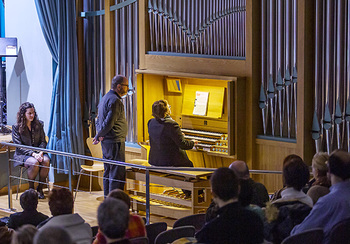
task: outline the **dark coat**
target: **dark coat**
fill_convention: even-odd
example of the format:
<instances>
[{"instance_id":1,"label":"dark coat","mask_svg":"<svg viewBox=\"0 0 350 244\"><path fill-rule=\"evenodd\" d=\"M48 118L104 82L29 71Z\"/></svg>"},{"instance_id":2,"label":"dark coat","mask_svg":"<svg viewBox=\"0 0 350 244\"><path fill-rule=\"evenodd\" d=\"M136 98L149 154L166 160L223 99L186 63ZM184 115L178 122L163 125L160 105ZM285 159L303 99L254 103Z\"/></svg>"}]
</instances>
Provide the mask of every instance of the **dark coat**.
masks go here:
<instances>
[{"instance_id":1,"label":"dark coat","mask_svg":"<svg viewBox=\"0 0 350 244\"><path fill-rule=\"evenodd\" d=\"M96 124L96 128L98 132L94 138L98 140L99 137L104 137L103 141L106 142L113 142L111 143L120 142L125 142L125 138L127 133L127 123L125 117L124 106L119 95L114 90L110 90L109 92L104 95L99 104L98 109L98 116Z\"/></svg>"},{"instance_id":2,"label":"dark coat","mask_svg":"<svg viewBox=\"0 0 350 244\"><path fill-rule=\"evenodd\" d=\"M196 233L196 238L199 243L223 244L246 243L262 243L264 238L263 233L263 223L259 216L255 213L242 207L239 202L234 202L236 203L231 203L219 209L217 213L217 217L205 224L205 225L200 231Z\"/></svg>"},{"instance_id":3,"label":"dark coat","mask_svg":"<svg viewBox=\"0 0 350 244\"><path fill-rule=\"evenodd\" d=\"M291 231L294 227L302 222L310 212L312 208L306 204L303 203L297 200L285 200L287 201L282 201L274 203L270 205L266 208L265 213L270 212L274 212L273 208L276 208L277 215L273 215L276 217L270 222L265 220L264 227L264 231L265 239L274 243L281 243L285 238L289 236Z\"/></svg>"},{"instance_id":4,"label":"dark coat","mask_svg":"<svg viewBox=\"0 0 350 244\"><path fill-rule=\"evenodd\" d=\"M12 126L12 137L13 143L18 144L36 147L45 148L46 148L47 144L44 130L43 123L44 122L41 121L31 128L31 133L26 125L25 129L21 134L19 131L19 127L17 124ZM26 158L26 156L31 156L34 151L29 149L20 148L16 148L16 150L14 156L14 160L16 160L16 162L14 162L14 166L23 165L24 162Z\"/></svg>"},{"instance_id":5,"label":"dark coat","mask_svg":"<svg viewBox=\"0 0 350 244\"><path fill-rule=\"evenodd\" d=\"M48 219L48 216L41 213L36 210L31 210L33 211L26 211L15 213L10 215L9 220L7 224L9 228L16 229L22 226L22 225L29 224L36 226L46 219Z\"/></svg>"},{"instance_id":6,"label":"dark coat","mask_svg":"<svg viewBox=\"0 0 350 244\"><path fill-rule=\"evenodd\" d=\"M185 139L183 134L178 123L169 116L161 120L153 119L149 120L148 124L148 128L150 143L149 164L156 166L166 166L189 167L193 167L193 163L189 159L185 151L193 148L194 142L190 140Z\"/></svg>"}]
</instances>

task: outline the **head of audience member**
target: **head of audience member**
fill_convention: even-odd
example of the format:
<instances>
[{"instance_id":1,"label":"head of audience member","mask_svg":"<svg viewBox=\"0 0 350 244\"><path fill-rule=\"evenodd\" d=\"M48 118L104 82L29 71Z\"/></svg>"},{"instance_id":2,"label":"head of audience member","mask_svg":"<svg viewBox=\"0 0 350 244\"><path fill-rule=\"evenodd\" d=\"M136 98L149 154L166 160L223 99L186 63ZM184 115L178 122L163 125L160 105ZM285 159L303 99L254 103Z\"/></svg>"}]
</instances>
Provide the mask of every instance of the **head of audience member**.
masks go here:
<instances>
[{"instance_id":1,"label":"head of audience member","mask_svg":"<svg viewBox=\"0 0 350 244\"><path fill-rule=\"evenodd\" d=\"M312 172L315 179L317 179L320 177L326 177L328 172L327 161L329 160L329 156L328 153L324 152L319 152L315 154L312 160Z\"/></svg>"},{"instance_id":2,"label":"head of audience member","mask_svg":"<svg viewBox=\"0 0 350 244\"><path fill-rule=\"evenodd\" d=\"M288 187L293 187L295 190L300 191L305 185L309 180L310 175L308 167L300 157L296 155L290 155L285 158L283 165L283 175L284 185Z\"/></svg>"},{"instance_id":3,"label":"head of audience member","mask_svg":"<svg viewBox=\"0 0 350 244\"><path fill-rule=\"evenodd\" d=\"M72 244L74 243L70 235L67 230L62 227L58 226L48 226L46 227L44 226L37 232L34 238L33 244L43 244L41 243L50 244L63 244L61 243L68 244Z\"/></svg>"},{"instance_id":4,"label":"head of audience member","mask_svg":"<svg viewBox=\"0 0 350 244\"><path fill-rule=\"evenodd\" d=\"M237 160L230 164L229 168L235 172L237 176L241 179L248 179L250 178L249 169L247 165L244 161Z\"/></svg>"},{"instance_id":5,"label":"head of audience member","mask_svg":"<svg viewBox=\"0 0 350 244\"><path fill-rule=\"evenodd\" d=\"M122 201L128 206L128 209L130 209L131 205L131 200L128 194L123 191L124 190L119 189L115 189L111 191L108 195L108 197L110 197L121 200Z\"/></svg>"},{"instance_id":6,"label":"head of audience member","mask_svg":"<svg viewBox=\"0 0 350 244\"><path fill-rule=\"evenodd\" d=\"M170 115L170 105L169 105L167 100L157 100L159 101L155 101L152 106L152 115L157 119L162 119L169 115Z\"/></svg>"},{"instance_id":7,"label":"head of audience member","mask_svg":"<svg viewBox=\"0 0 350 244\"><path fill-rule=\"evenodd\" d=\"M337 150L330 155L328 162L330 178L333 185L340 182L349 180L350 178L350 154L347 152L341 150Z\"/></svg>"},{"instance_id":8,"label":"head of audience member","mask_svg":"<svg viewBox=\"0 0 350 244\"><path fill-rule=\"evenodd\" d=\"M28 211L32 211L37 209L38 201L38 193L33 189L27 189L20 197L20 204L23 210Z\"/></svg>"},{"instance_id":9,"label":"head of audience member","mask_svg":"<svg viewBox=\"0 0 350 244\"><path fill-rule=\"evenodd\" d=\"M119 96L123 96L127 94L129 88L129 84L128 80L125 76L119 75L112 77L111 89L118 93Z\"/></svg>"},{"instance_id":10,"label":"head of audience member","mask_svg":"<svg viewBox=\"0 0 350 244\"><path fill-rule=\"evenodd\" d=\"M33 242L34 237L38 230L35 226L28 224L20 227L15 231L12 237L12 241L11 244L32 244Z\"/></svg>"},{"instance_id":11,"label":"head of audience member","mask_svg":"<svg viewBox=\"0 0 350 244\"><path fill-rule=\"evenodd\" d=\"M223 207L224 206L228 203L233 202L238 200L239 192L239 179L238 177L233 170L223 167L224 168L220 168L216 169L210 179L212 191L212 194L214 198L214 200L219 207Z\"/></svg>"},{"instance_id":12,"label":"head of audience member","mask_svg":"<svg viewBox=\"0 0 350 244\"><path fill-rule=\"evenodd\" d=\"M7 227L5 222L0 221L0 240L2 244L10 244L11 242L11 241L14 231L13 229L10 229Z\"/></svg>"},{"instance_id":13,"label":"head of audience member","mask_svg":"<svg viewBox=\"0 0 350 244\"><path fill-rule=\"evenodd\" d=\"M66 214L72 214L74 205L73 196L71 192L67 189L63 188L55 188L50 191L49 196L49 207L52 215L55 216Z\"/></svg>"},{"instance_id":14,"label":"head of audience member","mask_svg":"<svg viewBox=\"0 0 350 244\"><path fill-rule=\"evenodd\" d=\"M107 197L100 205L98 208L97 218L100 231L102 232L105 237L111 240L123 238L125 234L128 227L129 217L129 210L126 204L122 200L116 199L112 197Z\"/></svg>"},{"instance_id":15,"label":"head of audience member","mask_svg":"<svg viewBox=\"0 0 350 244\"><path fill-rule=\"evenodd\" d=\"M239 201L243 207L245 207L250 205L253 198L253 187L250 181L245 179L241 179L240 182L240 186Z\"/></svg>"}]
</instances>

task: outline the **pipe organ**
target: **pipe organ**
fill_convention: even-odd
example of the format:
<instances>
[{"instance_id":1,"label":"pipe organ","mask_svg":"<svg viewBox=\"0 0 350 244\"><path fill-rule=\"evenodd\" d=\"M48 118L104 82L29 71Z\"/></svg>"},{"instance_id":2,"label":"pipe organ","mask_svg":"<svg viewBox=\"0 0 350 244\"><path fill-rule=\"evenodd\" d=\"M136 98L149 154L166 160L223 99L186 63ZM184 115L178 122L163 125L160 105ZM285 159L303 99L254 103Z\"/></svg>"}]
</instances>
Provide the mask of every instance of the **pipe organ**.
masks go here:
<instances>
[{"instance_id":1,"label":"pipe organ","mask_svg":"<svg viewBox=\"0 0 350 244\"><path fill-rule=\"evenodd\" d=\"M245 159L245 80L237 77L219 76L173 72L169 72L145 70L137 70L137 102L138 142L145 143L149 140L147 123L152 117L152 105L156 100L166 99L171 106L171 117L178 122L184 134L187 139L195 139L199 141L198 145L193 150L187 150L187 155L196 167L217 168L227 166L236 158ZM176 218L204 211L209 205L211 201L209 178L210 172L205 173L201 172L154 172L150 170L150 182L156 185L151 185L151 213L169 216ZM129 192L135 201L134 209L144 210L145 192L141 184L130 183L128 187ZM128 180L145 181L145 172L135 169L129 169L127 176ZM184 194L181 194L181 188L192 192L191 199L184 199ZM146 162L138 159L129 163ZM177 187L174 189L169 187Z\"/></svg>"},{"instance_id":2,"label":"pipe organ","mask_svg":"<svg viewBox=\"0 0 350 244\"><path fill-rule=\"evenodd\" d=\"M216 168L228 164L226 161L230 162L235 158L244 158L244 126L245 102L245 84L244 79L233 77L192 74L143 70L137 70L137 96L139 112L138 113L138 142L146 142L148 139L148 132L147 123L152 117L152 105L156 100L167 99L171 107L171 115L174 120L178 122L187 139L195 139L199 141L197 148L187 152L189 157L196 167L205 167ZM208 97L203 100L199 95Z\"/></svg>"}]
</instances>

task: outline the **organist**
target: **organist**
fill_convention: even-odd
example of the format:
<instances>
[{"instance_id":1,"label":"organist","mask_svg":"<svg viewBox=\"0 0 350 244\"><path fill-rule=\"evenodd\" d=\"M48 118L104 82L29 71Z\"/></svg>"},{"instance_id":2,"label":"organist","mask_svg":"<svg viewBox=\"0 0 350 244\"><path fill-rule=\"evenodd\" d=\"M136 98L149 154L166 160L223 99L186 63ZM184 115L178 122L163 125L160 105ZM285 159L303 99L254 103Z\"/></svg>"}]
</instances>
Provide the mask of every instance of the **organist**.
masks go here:
<instances>
[{"instance_id":1,"label":"organist","mask_svg":"<svg viewBox=\"0 0 350 244\"><path fill-rule=\"evenodd\" d=\"M150 144L149 164L156 166L163 166L186 167L193 167L193 163L189 159L185 151L193 148L198 142L197 140L186 140L181 130L179 124L170 117L170 106L166 100L157 100L152 106L152 114L154 118L148 121L148 128Z\"/></svg>"}]
</instances>

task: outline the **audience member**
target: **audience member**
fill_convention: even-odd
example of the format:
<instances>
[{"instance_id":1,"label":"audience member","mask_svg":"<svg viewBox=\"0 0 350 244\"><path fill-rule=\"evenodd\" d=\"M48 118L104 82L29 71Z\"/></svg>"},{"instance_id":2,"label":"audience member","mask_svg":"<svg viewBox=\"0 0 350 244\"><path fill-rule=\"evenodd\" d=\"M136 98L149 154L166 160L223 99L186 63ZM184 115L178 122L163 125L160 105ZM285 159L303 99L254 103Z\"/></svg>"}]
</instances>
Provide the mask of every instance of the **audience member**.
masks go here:
<instances>
[{"instance_id":1,"label":"audience member","mask_svg":"<svg viewBox=\"0 0 350 244\"><path fill-rule=\"evenodd\" d=\"M269 201L269 196L266 188L263 184L256 182L252 179L250 178L249 169L247 165L244 161L235 161L228 167L235 172L238 177L242 180L246 180L246 183L248 183L251 185L252 191L251 201L250 204L256 205L260 207L265 207L266 205L265 203ZM206 212L206 222L208 222L212 219L216 217L218 208L214 201L213 201L208 208ZM260 212L259 210L256 211Z\"/></svg>"},{"instance_id":2,"label":"audience member","mask_svg":"<svg viewBox=\"0 0 350 244\"><path fill-rule=\"evenodd\" d=\"M14 230L13 229L9 229L4 222L0 222L0 236L1 244L10 244L11 242L12 236L14 232Z\"/></svg>"},{"instance_id":3,"label":"audience member","mask_svg":"<svg viewBox=\"0 0 350 244\"><path fill-rule=\"evenodd\" d=\"M37 211L38 199L38 194L35 190L30 188L30 189L26 190L20 197L20 204L23 210L22 212L18 212L10 215L9 220L7 224L9 228L15 229L15 230L23 225L28 224L36 226L48 218L49 217Z\"/></svg>"},{"instance_id":4,"label":"audience member","mask_svg":"<svg viewBox=\"0 0 350 244\"><path fill-rule=\"evenodd\" d=\"M272 196L270 200L272 202L282 197L281 196L282 191L286 189L287 188L284 184L283 187L275 192ZM288 155L284 160L283 165L288 161L292 160L293 158L300 159L301 159L298 155L292 154L290 155Z\"/></svg>"},{"instance_id":5,"label":"audience member","mask_svg":"<svg viewBox=\"0 0 350 244\"><path fill-rule=\"evenodd\" d=\"M251 203L253 198L253 186L249 180L240 179L240 186L239 201L242 206L243 207L256 213L260 217L263 222L265 218L264 210L263 212L262 208L256 205Z\"/></svg>"},{"instance_id":6,"label":"audience member","mask_svg":"<svg viewBox=\"0 0 350 244\"><path fill-rule=\"evenodd\" d=\"M233 170L235 170L234 171L240 179L247 180L252 186L253 191L251 203L260 207L265 207L267 202L269 201L269 197L268 192L266 188L262 183L256 182L251 178L250 177L249 168L247 164L243 161L235 161L228 167Z\"/></svg>"},{"instance_id":7,"label":"audience member","mask_svg":"<svg viewBox=\"0 0 350 244\"><path fill-rule=\"evenodd\" d=\"M327 176L328 168L326 164L329 159L329 154L324 152L320 152L315 154L312 160L312 172L314 177L313 178L309 183L309 188L306 195L310 196L313 201L314 205L316 203L319 198L329 193L329 188L331 185L331 183Z\"/></svg>"},{"instance_id":8,"label":"audience member","mask_svg":"<svg viewBox=\"0 0 350 244\"><path fill-rule=\"evenodd\" d=\"M73 241L77 244L91 244L92 238L92 233L90 225L84 221L84 219L77 213L73 214L73 207L74 203L72 193L68 189L62 188L57 189L53 189L49 194L49 208L53 217L49 218L37 226L39 229L44 226L46 227L51 226L60 226L65 228L71 236Z\"/></svg>"},{"instance_id":9,"label":"audience member","mask_svg":"<svg viewBox=\"0 0 350 244\"><path fill-rule=\"evenodd\" d=\"M196 233L196 238L198 242L203 243L263 243L263 223L259 216L253 212L242 207L238 201L239 189L239 180L235 172L227 168L218 168L213 174L210 179L213 198L219 208L217 217L207 223L200 231Z\"/></svg>"},{"instance_id":10,"label":"audience member","mask_svg":"<svg viewBox=\"0 0 350 244\"><path fill-rule=\"evenodd\" d=\"M131 238L142 237L146 236L146 231L144 221L141 217L130 212L128 228L126 232L125 237L131 239ZM115 189L109 193L108 197L109 197L121 200L126 204L130 210L131 205L131 201L129 195L123 191L119 189ZM94 242L94 244L103 244L107 243L102 233L99 231Z\"/></svg>"},{"instance_id":11,"label":"audience member","mask_svg":"<svg viewBox=\"0 0 350 244\"><path fill-rule=\"evenodd\" d=\"M26 224L18 228L14 233L12 237L12 241L11 244L33 244L33 241L34 237L38 230L36 227L30 224Z\"/></svg>"},{"instance_id":12,"label":"audience member","mask_svg":"<svg viewBox=\"0 0 350 244\"><path fill-rule=\"evenodd\" d=\"M329 243L329 237L330 231L334 225L345 219L350 218L350 154L344 151L335 151L330 156L328 163L330 180L332 185L330 188L330 193L320 198L315 205L310 213L300 225L295 226L291 233L293 235L297 234L304 231L315 228L323 228L325 235L324 243Z\"/></svg>"},{"instance_id":13,"label":"audience member","mask_svg":"<svg viewBox=\"0 0 350 244\"><path fill-rule=\"evenodd\" d=\"M301 158L295 155L290 155L285 158L283 165L283 180L286 187L281 193L281 198L278 199L267 205L265 212L267 221L265 223L264 234L265 232L265 239L274 243L279 243L288 236L289 236L290 232L295 225L301 223L309 213L313 205L312 199L303 192L302 189L308 181L310 176L308 168Z\"/></svg>"},{"instance_id":14,"label":"audience member","mask_svg":"<svg viewBox=\"0 0 350 244\"><path fill-rule=\"evenodd\" d=\"M34 238L33 244L64 244L75 244L72 239L71 236L66 229L60 226L44 226L43 228L39 229Z\"/></svg>"},{"instance_id":15,"label":"audience member","mask_svg":"<svg viewBox=\"0 0 350 244\"><path fill-rule=\"evenodd\" d=\"M102 202L98 208L98 212L97 217L98 221L99 229L106 239L108 244L125 244L130 243L128 239L124 237L128 227L129 217L130 216L128 207L122 200L116 199L112 197L108 197Z\"/></svg>"}]
</instances>

